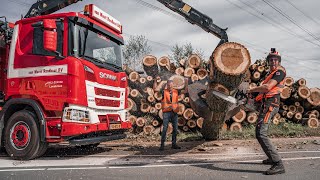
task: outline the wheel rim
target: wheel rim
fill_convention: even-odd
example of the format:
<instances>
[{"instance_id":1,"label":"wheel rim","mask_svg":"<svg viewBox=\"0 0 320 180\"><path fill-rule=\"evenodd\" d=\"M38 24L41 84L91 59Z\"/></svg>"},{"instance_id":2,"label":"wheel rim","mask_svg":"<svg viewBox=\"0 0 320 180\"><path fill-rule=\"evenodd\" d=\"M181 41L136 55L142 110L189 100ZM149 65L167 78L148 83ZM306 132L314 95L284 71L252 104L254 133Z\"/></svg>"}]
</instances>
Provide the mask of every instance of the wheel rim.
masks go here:
<instances>
[{"instance_id":1,"label":"wheel rim","mask_svg":"<svg viewBox=\"0 0 320 180\"><path fill-rule=\"evenodd\" d=\"M25 122L21 121L20 121L16 123L15 123L10 130L10 142L13 147L17 150L21 150L25 149L28 145L30 141L31 137L31 133L30 128Z\"/></svg>"}]
</instances>

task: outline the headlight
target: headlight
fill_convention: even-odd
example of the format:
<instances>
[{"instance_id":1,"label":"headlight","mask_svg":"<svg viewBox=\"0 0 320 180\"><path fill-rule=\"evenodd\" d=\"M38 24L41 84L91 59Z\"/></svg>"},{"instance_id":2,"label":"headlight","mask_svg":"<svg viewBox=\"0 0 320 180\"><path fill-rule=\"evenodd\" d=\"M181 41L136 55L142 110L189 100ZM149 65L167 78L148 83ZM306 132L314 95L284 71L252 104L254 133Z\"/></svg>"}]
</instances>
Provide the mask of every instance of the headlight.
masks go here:
<instances>
[{"instance_id":1,"label":"headlight","mask_svg":"<svg viewBox=\"0 0 320 180\"><path fill-rule=\"evenodd\" d=\"M64 116L63 120L65 121L82 122L86 123L90 122L89 116L89 112L87 111L80 110L76 109L65 109L64 112Z\"/></svg>"}]
</instances>

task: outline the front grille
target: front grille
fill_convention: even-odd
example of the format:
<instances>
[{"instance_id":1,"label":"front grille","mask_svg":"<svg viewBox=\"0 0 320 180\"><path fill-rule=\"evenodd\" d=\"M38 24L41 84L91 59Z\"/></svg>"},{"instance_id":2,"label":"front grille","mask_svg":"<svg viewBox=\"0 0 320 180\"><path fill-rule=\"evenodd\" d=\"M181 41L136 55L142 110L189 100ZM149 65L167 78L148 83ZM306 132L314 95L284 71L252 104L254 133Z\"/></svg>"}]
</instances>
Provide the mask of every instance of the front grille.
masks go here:
<instances>
[{"instance_id":1,"label":"front grille","mask_svg":"<svg viewBox=\"0 0 320 180\"><path fill-rule=\"evenodd\" d=\"M120 92L111 90L103 89L95 87L95 94L98 95L102 96L113 97L120 98Z\"/></svg>"},{"instance_id":2,"label":"front grille","mask_svg":"<svg viewBox=\"0 0 320 180\"><path fill-rule=\"evenodd\" d=\"M119 107L120 105L120 101L116 100L109 100L105 99L95 98L96 105L98 106L102 106L115 107Z\"/></svg>"}]
</instances>

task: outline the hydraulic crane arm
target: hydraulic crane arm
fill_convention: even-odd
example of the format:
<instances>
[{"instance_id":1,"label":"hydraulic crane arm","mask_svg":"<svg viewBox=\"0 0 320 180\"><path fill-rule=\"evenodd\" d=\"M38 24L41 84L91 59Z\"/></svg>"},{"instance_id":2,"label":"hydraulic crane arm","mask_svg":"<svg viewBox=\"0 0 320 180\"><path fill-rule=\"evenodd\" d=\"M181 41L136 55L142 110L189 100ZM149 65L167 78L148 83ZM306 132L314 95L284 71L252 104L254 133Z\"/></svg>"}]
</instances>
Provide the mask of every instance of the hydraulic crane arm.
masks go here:
<instances>
[{"instance_id":1,"label":"hydraulic crane arm","mask_svg":"<svg viewBox=\"0 0 320 180\"><path fill-rule=\"evenodd\" d=\"M63 8L83 0L38 0L37 2L32 5L28 12L25 16L25 18L36 17L34 16L45 15L50 14L55 12Z\"/></svg>"},{"instance_id":2,"label":"hydraulic crane arm","mask_svg":"<svg viewBox=\"0 0 320 180\"><path fill-rule=\"evenodd\" d=\"M184 17L188 21L192 24L196 24L207 32L211 33L221 39L218 45L218 46L226 42L228 42L228 37L226 31L228 29L223 29L218 26L214 24L211 18L195 9L181 0L156 0L159 2L163 4L168 8Z\"/></svg>"}]
</instances>

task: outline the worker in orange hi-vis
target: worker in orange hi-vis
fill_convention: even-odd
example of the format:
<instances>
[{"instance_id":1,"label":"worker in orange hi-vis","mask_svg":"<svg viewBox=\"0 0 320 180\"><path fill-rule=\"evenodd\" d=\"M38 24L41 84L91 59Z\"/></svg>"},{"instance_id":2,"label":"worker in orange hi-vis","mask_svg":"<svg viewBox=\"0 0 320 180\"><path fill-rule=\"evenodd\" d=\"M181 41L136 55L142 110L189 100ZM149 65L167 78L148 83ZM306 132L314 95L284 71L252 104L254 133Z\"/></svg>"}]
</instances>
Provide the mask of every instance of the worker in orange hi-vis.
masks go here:
<instances>
[{"instance_id":1,"label":"worker in orange hi-vis","mask_svg":"<svg viewBox=\"0 0 320 180\"><path fill-rule=\"evenodd\" d=\"M261 104L259 112L258 120L256 128L256 137L258 141L265 153L268 157L268 159L262 161L263 164L268 164L273 166L264 173L267 175L280 174L285 173L285 169L282 162L281 158L277 152L275 148L267 136L268 132L268 128L271 120L275 114L279 111L280 99L280 94L284 87L284 81L286 74L285 68L280 65L281 61L281 57L274 47L271 51L267 57L267 62L270 67L270 72L260 86L252 88L247 90L247 93L259 93L255 100Z\"/></svg>"},{"instance_id":2,"label":"worker in orange hi-vis","mask_svg":"<svg viewBox=\"0 0 320 180\"><path fill-rule=\"evenodd\" d=\"M161 144L159 150L163 152L164 148L166 137L167 130L169 122L171 121L173 126L172 139L172 148L175 149L180 149L182 148L177 145L176 139L178 127L178 116L177 112L179 111L178 105L178 101L179 91L174 88L174 84L173 81L169 80L167 81L166 88L162 87L158 87L157 82L160 78L158 76L154 82L153 89L157 92L161 92L163 98L161 104L162 104L163 118L163 128L161 136ZM180 93L187 93L188 80L189 79L185 78L185 89Z\"/></svg>"}]
</instances>

